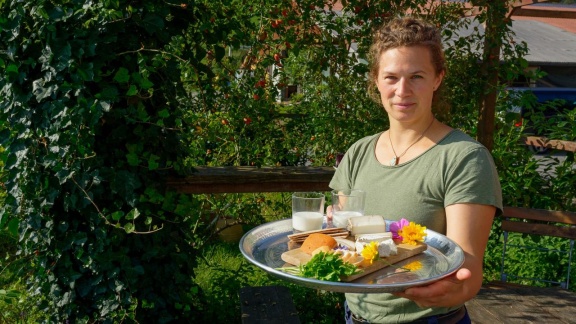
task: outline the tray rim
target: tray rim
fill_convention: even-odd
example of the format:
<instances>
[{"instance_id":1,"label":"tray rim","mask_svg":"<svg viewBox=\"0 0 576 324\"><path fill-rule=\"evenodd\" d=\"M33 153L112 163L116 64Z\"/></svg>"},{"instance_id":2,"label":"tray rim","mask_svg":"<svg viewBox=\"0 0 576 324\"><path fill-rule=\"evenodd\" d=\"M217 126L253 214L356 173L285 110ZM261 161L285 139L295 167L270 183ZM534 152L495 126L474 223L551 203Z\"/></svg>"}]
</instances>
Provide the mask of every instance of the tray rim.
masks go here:
<instances>
[{"instance_id":1,"label":"tray rim","mask_svg":"<svg viewBox=\"0 0 576 324\"><path fill-rule=\"evenodd\" d=\"M426 230L427 234L425 241L427 245L439 251L435 245L430 244L432 237L441 237L453 247L457 256L454 264L450 264L449 270L441 274L422 280L398 283L376 284L372 284L349 282L338 282L326 281L310 278L301 277L284 272L271 267L256 260L253 256L244 249L244 244L247 238L253 233L266 227L271 227L278 223L290 222L291 218L286 218L262 224L250 230L243 235L239 243L239 247L242 254L249 262L273 276L293 283L311 288L319 289L336 292L349 293L386 293L402 291L411 287L427 285L451 275L461 268L464 262L464 253L461 247L451 239L444 235L429 229ZM392 221L386 220L387 225Z\"/></svg>"}]
</instances>

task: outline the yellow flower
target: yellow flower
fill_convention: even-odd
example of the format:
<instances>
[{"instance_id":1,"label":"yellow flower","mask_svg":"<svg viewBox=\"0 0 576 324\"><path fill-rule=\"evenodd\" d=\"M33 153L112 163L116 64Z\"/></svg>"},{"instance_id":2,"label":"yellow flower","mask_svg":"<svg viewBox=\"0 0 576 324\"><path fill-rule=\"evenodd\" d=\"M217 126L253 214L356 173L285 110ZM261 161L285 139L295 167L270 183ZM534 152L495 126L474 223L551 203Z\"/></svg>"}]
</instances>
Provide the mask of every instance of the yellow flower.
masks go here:
<instances>
[{"instance_id":1,"label":"yellow flower","mask_svg":"<svg viewBox=\"0 0 576 324\"><path fill-rule=\"evenodd\" d=\"M374 260L375 260L379 257L378 252L378 247L377 242L371 241L373 242L368 243L362 250L361 254L364 259L369 261L369 264L372 264Z\"/></svg>"},{"instance_id":2,"label":"yellow flower","mask_svg":"<svg viewBox=\"0 0 576 324\"><path fill-rule=\"evenodd\" d=\"M417 245L417 242L422 242L426 235L425 230L426 232L426 227L417 224L411 221L409 224L401 228L397 233L403 238L402 243L413 245Z\"/></svg>"},{"instance_id":3,"label":"yellow flower","mask_svg":"<svg viewBox=\"0 0 576 324\"><path fill-rule=\"evenodd\" d=\"M423 265L422 265L421 261L414 261L402 267L402 269L405 269L411 271L416 271L422 268Z\"/></svg>"}]
</instances>

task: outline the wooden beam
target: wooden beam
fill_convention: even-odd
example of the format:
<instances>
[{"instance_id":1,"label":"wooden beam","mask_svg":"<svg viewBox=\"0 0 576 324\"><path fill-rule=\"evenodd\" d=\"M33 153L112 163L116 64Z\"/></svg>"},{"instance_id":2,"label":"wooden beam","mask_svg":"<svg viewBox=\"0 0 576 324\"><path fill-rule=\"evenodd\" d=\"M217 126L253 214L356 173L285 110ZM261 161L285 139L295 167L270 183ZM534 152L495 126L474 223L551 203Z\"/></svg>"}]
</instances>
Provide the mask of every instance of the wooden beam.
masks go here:
<instances>
[{"instance_id":1,"label":"wooden beam","mask_svg":"<svg viewBox=\"0 0 576 324\"><path fill-rule=\"evenodd\" d=\"M504 231L521 233L537 235L550 236L565 238L570 239L576 239L576 229L569 227L562 227L554 225L549 224L533 223L529 223L514 221L503 220L500 228Z\"/></svg>"},{"instance_id":2,"label":"wooden beam","mask_svg":"<svg viewBox=\"0 0 576 324\"><path fill-rule=\"evenodd\" d=\"M551 18L574 19L576 19L576 11L569 11L549 10L545 10L529 8L514 8L516 9L512 12L512 16L528 17Z\"/></svg>"},{"instance_id":3,"label":"wooden beam","mask_svg":"<svg viewBox=\"0 0 576 324\"><path fill-rule=\"evenodd\" d=\"M179 192L193 194L226 193L280 192L315 191L330 191L329 183L333 176L335 171L334 167L267 167L232 166L228 167L195 167L196 173L184 178L172 178L167 181L167 186Z\"/></svg>"},{"instance_id":4,"label":"wooden beam","mask_svg":"<svg viewBox=\"0 0 576 324\"><path fill-rule=\"evenodd\" d=\"M524 140L524 144L537 147L541 147L545 148L565 151L572 152L576 152L576 142L560 140L551 140L544 137L534 136L528 136L523 139Z\"/></svg>"},{"instance_id":5,"label":"wooden beam","mask_svg":"<svg viewBox=\"0 0 576 324\"><path fill-rule=\"evenodd\" d=\"M529 5L540 3L556 2L558 1L544 0L515 0L517 1L513 1L510 5L510 7L520 7L524 6Z\"/></svg>"},{"instance_id":6,"label":"wooden beam","mask_svg":"<svg viewBox=\"0 0 576 324\"><path fill-rule=\"evenodd\" d=\"M528 220L552 222L576 225L576 213L567 211L558 211L539 209L519 207L504 207L503 213L503 217L526 219Z\"/></svg>"}]
</instances>

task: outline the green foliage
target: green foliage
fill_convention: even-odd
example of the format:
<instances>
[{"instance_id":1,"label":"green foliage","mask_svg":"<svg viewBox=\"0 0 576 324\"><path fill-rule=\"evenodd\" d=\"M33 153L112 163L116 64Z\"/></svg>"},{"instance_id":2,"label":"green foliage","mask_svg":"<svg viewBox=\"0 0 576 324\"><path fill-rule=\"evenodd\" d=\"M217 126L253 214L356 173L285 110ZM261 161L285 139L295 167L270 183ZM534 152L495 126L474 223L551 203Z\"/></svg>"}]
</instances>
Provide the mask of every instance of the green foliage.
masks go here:
<instances>
[{"instance_id":1,"label":"green foliage","mask_svg":"<svg viewBox=\"0 0 576 324\"><path fill-rule=\"evenodd\" d=\"M572 123L556 122L560 120L569 120L573 117L574 109L567 109L552 118L545 118L544 111L536 109L524 122L523 126L515 126L517 119L508 110L513 106L530 107L535 105L534 96L529 94L513 98L503 91L499 115L504 117L499 119L498 130L495 134L495 145L492 154L497 165L503 191L504 205L556 210L576 211L575 196L576 198L576 173L574 167L574 152L565 152L560 155L558 151L551 150L547 154L535 156L521 141L522 136L526 135L526 124L532 125L558 139L572 140L576 139L576 132ZM536 249L526 250L513 248L506 252L506 272L523 277L560 281L564 279L567 270L566 257L561 258L559 252L543 252ZM485 256L485 279L490 280L499 280L502 257L503 232L499 229L500 222L496 219ZM519 240L524 244L534 247L547 248L559 251L568 250L568 240L546 237L511 234L513 244ZM519 282L536 285L540 283L523 280ZM547 104L553 106L563 103L557 102ZM576 273L572 264L572 279ZM569 288L574 289L574 279Z\"/></svg>"},{"instance_id":2,"label":"green foliage","mask_svg":"<svg viewBox=\"0 0 576 324\"><path fill-rule=\"evenodd\" d=\"M31 275L27 283L31 295L43 297L39 306L54 322L72 321L79 322L150 319L163 323L184 316L193 311L178 309L177 304L190 304L199 294L189 278L197 252L194 247L193 219L186 214L196 204L189 198L172 193L162 186L164 179L171 174L182 173L180 135L183 113L177 100L186 93L180 85L179 63L193 58L188 46L181 49L188 54L177 56L167 50L173 37L201 22L192 12L181 6L147 1L137 3L117 1L55 3L51 1L20 2L10 0L1 8L0 33L3 40L0 59L0 120L8 122L1 128L0 143L7 151L3 179L8 194L1 209L0 222L3 228L11 224L19 225L20 254L29 260L25 266Z\"/></svg>"}]
</instances>

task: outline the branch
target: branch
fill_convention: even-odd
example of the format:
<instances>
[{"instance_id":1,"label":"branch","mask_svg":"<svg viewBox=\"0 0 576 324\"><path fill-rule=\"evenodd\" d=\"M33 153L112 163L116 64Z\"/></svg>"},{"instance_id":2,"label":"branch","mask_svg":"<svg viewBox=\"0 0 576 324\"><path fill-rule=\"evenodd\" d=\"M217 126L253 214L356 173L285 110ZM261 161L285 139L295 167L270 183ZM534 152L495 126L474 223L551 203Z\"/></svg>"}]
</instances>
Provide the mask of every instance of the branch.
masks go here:
<instances>
[{"instance_id":1,"label":"branch","mask_svg":"<svg viewBox=\"0 0 576 324\"><path fill-rule=\"evenodd\" d=\"M152 52L159 53L170 56L174 57L183 62L188 63L188 61L172 53L156 49L146 49L142 43L142 47L140 49L131 51L127 51L116 54L118 56L122 55L131 54L142 52Z\"/></svg>"},{"instance_id":2,"label":"branch","mask_svg":"<svg viewBox=\"0 0 576 324\"><path fill-rule=\"evenodd\" d=\"M80 186L74 178L75 177L71 177L71 179L74 183L84 194L86 199L93 205L96 210L98 214L104 221L106 225L109 225L115 228L117 228L117 226L111 223L106 217L100 210L99 208L84 189ZM149 231L144 232L136 231L129 232L124 229L125 232L129 234L131 233L134 234L149 234L157 232L163 229L163 225L162 223L161 227L155 230Z\"/></svg>"}]
</instances>

